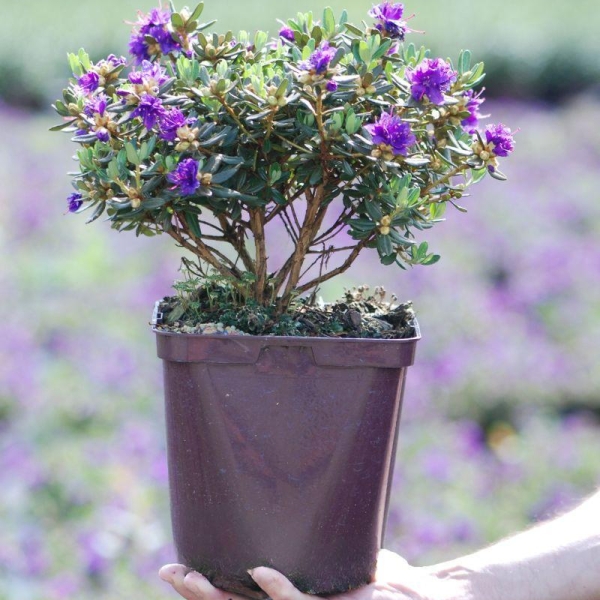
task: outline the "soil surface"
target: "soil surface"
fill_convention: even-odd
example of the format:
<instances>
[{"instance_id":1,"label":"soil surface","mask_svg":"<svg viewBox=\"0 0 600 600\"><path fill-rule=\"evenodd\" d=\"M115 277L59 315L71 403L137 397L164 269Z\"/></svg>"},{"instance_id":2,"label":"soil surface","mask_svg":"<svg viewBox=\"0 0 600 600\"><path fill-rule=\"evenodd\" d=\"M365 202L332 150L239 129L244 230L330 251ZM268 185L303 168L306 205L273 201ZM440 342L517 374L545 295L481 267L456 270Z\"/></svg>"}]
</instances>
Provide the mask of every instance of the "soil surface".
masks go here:
<instances>
[{"instance_id":1,"label":"soil surface","mask_svg":"<svg viewBox=\"0 0 600 600\"><path fill-rule=\"evenodd\" d=\"M158 317L155 326L158 330L183 333L219 334L226 335L265 335L319 337L398 339L415 337L415 315L411 302L398 303L393 295L387 302L385 289L377 287L372 294L366 285L346 291L343 299L327 304L320 301L311 303L301 298L287 314L277 316L275 306L263 306L252 303L240 306L232 301L228 290L213 286L209 288L198 288L192 295L167 297L160 302Z\"/></svg>"}]
</instances>

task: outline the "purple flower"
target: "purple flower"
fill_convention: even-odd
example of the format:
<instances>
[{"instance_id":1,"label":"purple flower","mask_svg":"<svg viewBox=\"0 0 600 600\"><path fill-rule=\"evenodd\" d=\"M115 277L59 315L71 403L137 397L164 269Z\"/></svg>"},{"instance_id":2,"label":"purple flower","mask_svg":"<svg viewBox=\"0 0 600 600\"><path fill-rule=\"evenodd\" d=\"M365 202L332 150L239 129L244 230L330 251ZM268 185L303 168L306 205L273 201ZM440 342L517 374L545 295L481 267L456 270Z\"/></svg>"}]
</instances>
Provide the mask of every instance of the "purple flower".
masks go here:
<instances>
[{"instance_id":1,"label":"purple flower","mask_svg":"<svg viewBox=\"0 0 600 600\"><path fill-rule=\"evenodd\" d=\"M176 185L174 187L179 189L181 195L192 195L200 185L197 177L198 173L198 162L190 157L181 161L175 170L170 173L167 177L168 181Z\"/></svg>"},{"instance_id":2,"label":"purple flower","mask_svg":"<svg viewBox=\"0 0 600 600\"><path fill-rule=\"evenodd\" d=\"M338 89L338 85L337 82L333 81L328 81L325 87L328 92L334 92Z\"/></svg>"},{"instance_id":3,"label":"purple flower","mask_svg":"<svg viewBox=\"0 0 600 600\"><path fill-rule=\"evenodd\" d=\"M166 69L159 64L144 60L141 64L141 71L131 71L128 77L130 83L137 85L142 85L156 88L160 86L168 80Z\"/></svg>"},{"instance_id":4,"label":"purple flower","mask_svg":"<svg viewBox=\"0 0 600 600\"><path fill-rule=\"evenodd\" d=\"M141 15L137 23L137 27L134 31L130 39L129 48L130 53L135 57L138 64L142 63L145 60L149 60L152 56L160 53L164 55L181 50L181 45L173 37L168 28L171 14L168 10L163 10L159 8L154 8L146 15ZM150 46L146 40L146 36L153 38L158 46Z\"/></svg>"},{"instance_id":5,"label":"purple flower","mask_svg":"<svg viewBox=\"0 0 600 600\"><path fill-rule=\"evenodd\" d=\"M484 92L483 88L479 93L475 94L474 90L468 90L463 97L466 99L465 110L469 112L469 116L461 121L461 125L467 132L471 134L475 132L479 122L479 120L485 116L479 113L479 106L486 100L480 96Z\"/></svg>"},{"instance_id":6,"label":"purple flower","mask_svg":"<svg viewBox=\"0 0 600 600\"><path fill-rule=\"evenodd\" d=\"M136 58L136 63L139 64L145 60L149 60L151 56L148 50L148 46L145 40L145 34L140 34L134 33L130 39L129 46L129 50L130 54Z\"/></svg>"},{"instance_id":7,"label":"purple flower","mask_svg":"<svg viewBox=\"0 0 600 600\"><path fill-rule=\"evenodd\" d=\"M390 113L382 113L378 121L372 124L366 125L365 128L371 134L374 144L384 144L392 147L392 154L406 156L408 152L408 148L416 143L416 138L412 132L409 123L405 122L399 117Z\"/></svg>"},{"instance_id":8,"label":"purple flower","mask_svg":"<svg viewBox=\"0 0 600 600\"><path fill-rule=\"evenodd\" d=\"M109 131L105 128L104 127L100 127L95 130L95 133L98 140L104 142L108 142L110 139L110 135Z\"/></svg>"},{"instance_id":9,"label":"purple flower","mask_svg":"<svg viewBox=\"0 0 600 600\"><path fill-rule=\"evenodd\" d=\"M115 54L111 54L104 60L106 61L100 61L106 63L110 65L114 68L121 66L126 64L126 58L122 56L118 58Z\"/></svg>"},{"instance_id":10,"label":"purple flower","mask_svg":"<svg viewBox=\"0 0 600 600\"><path fill-rule=\"evenodd\" d=\"M143 94L140 99L139 103L135 110L131 114L131 118L140 117L148 130L152 129L158 120L165 114L165 110L160 99L148 94Z\"/></svg>"},{"instance_id":11,"label":"purple flower","mask_svg":"<svg viewBox=\"0 0 600 600\"><path fill-rule=\"evenodd\" d=\"M96 90L99 86L99 82L100 78L98 74L94 71L90 71L82 75L78 80L78 84L85 93L90 94Z\"/></svg>"},{"instance_id":12,"label":"purple flower","mask_svg":"<svg viewBox=\"0 0 600 600\"><path fill-rule=\"evenodd\" d=\"M411 84L411 93L414 100L421 101L425 95L433 104L440 105L444 103L443 93L448 91L455 80L457 74L444 60L439 58L433 59L426 58L414 69L407 69L406 74L407 79Z\"/></svg>"},{"instance_id":13,"label":"purple flower","mask_svg":"<svg viewBox=\"0 0 600 600\"><path fill-rule=\"evenodd\" d=\"M279 37L287 40L293 42L295 41L294 31L289 27L287 26L282 26L280 30L279 31Z\"/></svg>"},{"instance_id":14,"label":"purple flower","mask_svg":"<svg viewBox=\"0 0 600 600\"><path fill-rule=\"evenodd\" d=\"M194 119L187 119L181 110L175 107L165 112L160 118L159 126L160 130L160 137L168 141L174 141L177 136L177 130L182 127L184 127L189 124Z\"/></svg>"},{"instance_id":15,"label":"purple flower","mask_svg":"<svg viewBox=\"0 0 600 600\"><path fill-rule=\"evenodd\" d=\"M308 60L300 64L301 68L312 71L316 74L321 75L327 72L330 63L336 55L337 49L330 46L328 42L323 42L311 55Z\"/></svg>"},{"instance_id":16,"label":"purple flower","mask_svg":"<svg viewBox=\"0 0 600 600\"><path fill-rule=\"evenodd\" d=\"M108 97L104 94L99 94L91 99L84 108L84 112L87 116L92 117L96 115L103 116L105 112L107 105Z\"/></svg>"},{"instance_id":17,"label":"purple flower","mask_svg":"<svg viewBox=\"0 0 600 600\"><path fill-rule=\"evenodd\" d=\"M69 212L76 212L82 206L83 202L82 198L82 194L75 192L70 194L67 199Z\"/></svg>"},{"instance_id":18,"label":"purple flower","mask_svg":"<svg viewBox=\"0 0 600 600\"><path fill-rule=\"evenodd\" d=\"M515 143L511 129L500 123L496 125L489 125L485 131L485 137L488 144L493 144L492 152L495 156L502 157L508 156L514 149Z\"/></svg>"},{"instance_id":19,"label":"purple flower","mask_svg":"<svg viewBox=\"0 0 600 600\"><path fill-rule=\"evenodd\" d=\"M400 3L393 3L386 1L373 7L369 12L369 16L377 20L375 28L388 37L404 40L405 35L408 30L406 22L402 20L404 9L404 5Z\"/></svg>"}]
</instances>

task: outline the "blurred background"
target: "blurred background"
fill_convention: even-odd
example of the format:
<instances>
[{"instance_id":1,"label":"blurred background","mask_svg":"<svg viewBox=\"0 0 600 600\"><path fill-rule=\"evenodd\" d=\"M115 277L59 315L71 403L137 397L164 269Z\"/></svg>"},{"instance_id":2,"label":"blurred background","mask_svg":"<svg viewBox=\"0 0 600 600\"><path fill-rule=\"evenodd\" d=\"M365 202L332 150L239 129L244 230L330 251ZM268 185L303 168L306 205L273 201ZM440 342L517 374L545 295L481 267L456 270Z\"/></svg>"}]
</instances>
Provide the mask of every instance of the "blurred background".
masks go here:
<instances>
[{"instance_id":1,"label":"blurred background","mask_svg":"<svg viewBox=\"0 0 600 600\"><path fill-rule=\"evenodd\" d=\"M422 236L443 259L438 265L405 272L379 265L376 256L364 257L351 274L322 290L328 300L354 284L380 285L415 304L423 334L415 366L409 371L386 544L417 565L455 557L566 508L600 484L600 142L600 14L596 0L565 3L554 0L487 2L431 0L407 3L407 13L417 12L411 27L428 32L410 38L452 58L465 46L488 65L486 112L518 131L516 153L503 164L509 182L483 181L464 202L470 214L447 211L447 222ZM0 302L3 309L0 361L0 600L30 600L144 598L149 600L173 597L156 576L157 567L175 558L170 542L160 365L148 323L154 301L169 293L179 265L179 253L168 238L140 239L117 234L101 222L86 226L83 218L65 214L73 149L68 136L47 131L60 121L49 108L70 75L65 54L84 45L95 61L109 53L126 54L130 22L155 5L148 0L23 0L19 3L0 0ZM232 0L207 3L203 17L219 19L221 28L278 30L277 20L311 8L320 15L320 1ZM370 0L336 0L330 3L338 14L345 6L354 22L366 18Z\"/></svg>"}]
</instances>

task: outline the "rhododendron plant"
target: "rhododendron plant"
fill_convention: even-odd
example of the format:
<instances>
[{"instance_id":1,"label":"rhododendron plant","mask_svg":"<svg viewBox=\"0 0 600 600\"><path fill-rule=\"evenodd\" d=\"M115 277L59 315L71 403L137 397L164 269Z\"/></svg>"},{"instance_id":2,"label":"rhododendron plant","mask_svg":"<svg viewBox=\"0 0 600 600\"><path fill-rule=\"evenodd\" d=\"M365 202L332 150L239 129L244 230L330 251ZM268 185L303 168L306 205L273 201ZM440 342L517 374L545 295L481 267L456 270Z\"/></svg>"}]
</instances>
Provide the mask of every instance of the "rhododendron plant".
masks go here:
<instances>
[{"instance_id":1,"label":"rhododendron plant","mask_svg":"<svg viewBox=\"0 0 600 600\"><path fill-rule=\"evenodd\" d=\"M479 130L483 63L471 64L471 54L464 50L455 61L430 56L430 52L405 41L411 35L401 3L383 2L370 10L363 28L348 23L345 11L338 20L328 8L318 22L310 12L284 22L273 39L263 32L212 33L213 23L201 23L202 3L194 9L157 8L137 19L129 46L132 60L112 55L94 64L83 50L69 56L73 78L54 107L65 122L57 127L73 134L80 169L73 177L75 192L68 197L69 212L90 212L90 222L105 214L113 228L148 235L165 233L196 257L198 272L218 274L238 290L240 299L277 307L279 315L289 310L292 300L347 270L363 250L374 249L385 265L430 265L437 261L420 232L441 221L447 204L456 206L468 187L488 175L504 180L499 163L515 147L511 131L501 123ZM289 255L283 256L280 243L274 245L273 224L280 221L291 240Z\"/></svg>"}]
</instances>

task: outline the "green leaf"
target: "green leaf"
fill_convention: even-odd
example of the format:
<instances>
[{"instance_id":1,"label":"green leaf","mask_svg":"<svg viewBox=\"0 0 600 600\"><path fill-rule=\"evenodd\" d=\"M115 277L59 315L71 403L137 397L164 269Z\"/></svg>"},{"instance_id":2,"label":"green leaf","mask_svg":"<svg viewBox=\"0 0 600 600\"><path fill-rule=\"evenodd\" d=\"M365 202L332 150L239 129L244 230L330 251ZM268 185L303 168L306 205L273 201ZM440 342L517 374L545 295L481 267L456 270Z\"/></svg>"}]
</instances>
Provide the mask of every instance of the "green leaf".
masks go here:
<instances>
[{"instance_id":1,"label":"green leaf","mask_svg":"<svg viewBox=\"0 0 600 600\"><path fill-rule=\"evenodd\" d=\"M183 29L184 27L184 22L182 17L179 13L175 12L171 14L171 23L174 29Z\"/></svg>"},{"instance_id":2,"label":"green leaf","mask_svg":"<svg viewBox=\"0 0 600 600\"><path fill-rule=\"evenodd\" d=\"M434 220L440 218L444 215L446 208L446 204L443 202L438 202L430 205L430 218Z\"/></svg>"},{"instance_id":3,"label":"green leaf","mask_svg":"<svg viewBox=\"0 0 600 600\"><path fill-rule=\"evenodd\" d=\"M235 166L229 168L223 169L217 173L213 175L212 179L212 183L220 184L225 182L235 175L239 168L239 166Z\"/></svg>"},{"instance_id":4,"label":"green leaf","mask_svg":"<svg viewBox=\"0 0 600 600\"><path fill-rule=\"evenodd\" d=\"M193 234L197 237L202 237L200 226L196 215L188 212L184 212L184 218L186 222Z\"/></svg>"},{"instance_id":5,"label":"green leaf","mask_svg":"<svg viewBox=\"0 0 600 600\"><path fill-rule=\"evenodd\" d=\"M471 59L471 52L468 50L462 50L459 57L458 64L458 69L460 75L466 72L470 69Z\"/></svg>"},{"instance_id":6,"label":"green leaf","mask_svg":"<svg viewBox=\"0 0 600 600\"><path fill-rule=\"evenodd\" d=\"M486 175L488 171L486 167L479 169L473 169L472 172L472 182L473 184L477 183L483 179Z\"/></svg>"},{"instance_id":7,"label":"green leaf","mask_svg":"<svg viewBox=\"0 0 600 600\"><path fill-rule=\"evenodd\" d=\"M83 75L83 70L77 55L72 53L68 53L67 55L69 63L71 70L75 76L80 77Z\"/></svg>"},{"instance_id":8,"label":"green leaf","mask_svg":"<svg viewBox=\"0 0 600 600\"><path fill-rule=\"evenodd\" d=\"M203 11L204 7L204 2L200 2L196 7L190 16L189 20L192 21L197 20L201 15Z\"/></svg>"},{"instance_id":9,"label":"green leaf","mask_svg":"<svg viewBox=\"0 0 600 600\"><path fill-rule=\"evenodd\" d=\"M391 237L388 235L377 235L377 249L380 256L388 256L396 253L395 252L393 246Z\"/></svg>"},{"instance_id":10,"label":"green leaf","mask_svg":"<svg viewBox=\"0 0 600 600\"><path fill-rule=\"evenodd\" d=\"M82 48L81 48L78 53L78 57L79 61L83 67L86 71L90 70L92 66L89 56L86 51Z\"/></svg>"},{"instance_id":11,"label":"green leaf","mask_svg":"<svg viewBox=\"0 0 600 600\"><path fill-rule=\"evenodd\" d=\"M367 212L369 216L373 221L378 222L383 218L383 214L379 205L372 201L368 200L364 204Z\"/></svg>"},{"instance_id":12,"label":"green leaf","mask_svg":"<svg viewBox=\"0 0 600 600\"><path fill-rule=\"evenodd\" d=\"M97 205L97 206L92 215L86 222L86 224L92 223L94 221L100 217L103 213L105 209L105 204L102 202Z\"/></svg>"},{"instance_id":13,"label":"green leaf","mask_svg":"<svg viewBox=\"0 0 600 600\"><path fill-rule=\"evenodd\" d=\"M334 14L330 7L327 7L324 9L322 22L324 28L330 35L335 33L336 26L336 22Z\"/></svg>"},{"instance_id":14,"label":"green leaf","mask_svg":"<svg viewBox=\"0 0 600 600\"><path fill-rule=\"evenodd\" d=\"M136 166L141 164L140 158L135 148L131 142L125 142L125 148L128 161Z\"/></svg>"},{"instance_id":15,"label":"green leaf","mask_svg":"<svg viewBox=\"0 0 600 600\"><path fill-rule=\"evenodd\" d=\"M371 49L368 44L364 41L360 41L358 47L358 53L360 60L366 64L369 64L371 61Z\"/></svg>"},{"instance_id":16,"label":"green leaf","mask_svg":"<svg viewBox=\"0 0 600 600\"><path fill-rule=\"evenodd\" d=\"M506 175L500 171L496 169L488 171L491 177L497 180L502 181L506 181L507 179Z\"/></svg>"},{"instance_id":17,"label":"green leaf","mask_svg":"<svg viewBox=\"0 0 600 600\"><path fill-rule=\"evenodd\" d=\"M54 126L49 129L49 131L59 131L69 127L75 123L77 119L72 120L59 125Z\"/></svg>"},{"instance_id":18,"label":"green leaf","mask_svg":"<svg viewBox=\"0 0 600 600\"><path fill-rule=\"evenodd\" d=\"M440 260L440 255L432 254L427 257L421 264L426 265L432 265L436 263Z\"/></svg>"},{"instance_id":19,"label":"green leaf","mask_svg":"<svg viewBox=\"0 0 600 600\"><path fill-rule=\"evenodd\" d=\"M270 191L272 199L278 204L281 205L285 205L288 203L286 197L278 190L274 188L273 187Z\"/></svg>"},{"instance_id":20,"label":"green leaf","mask_svg":"<svg viewBox=\"0 0 600 600\"><path fill-rule=\"evenodd\" d=\"M344 25L348 31L349 31L354 34L359 36L363 36L365 34L362 30L355 26L349 23L345 23Z\"/></svg>"}]
</instances>

